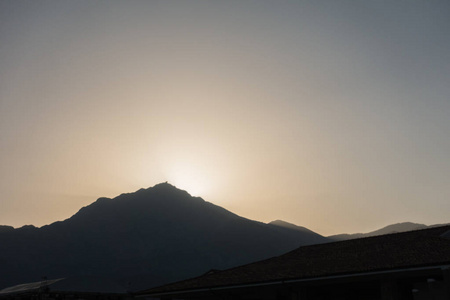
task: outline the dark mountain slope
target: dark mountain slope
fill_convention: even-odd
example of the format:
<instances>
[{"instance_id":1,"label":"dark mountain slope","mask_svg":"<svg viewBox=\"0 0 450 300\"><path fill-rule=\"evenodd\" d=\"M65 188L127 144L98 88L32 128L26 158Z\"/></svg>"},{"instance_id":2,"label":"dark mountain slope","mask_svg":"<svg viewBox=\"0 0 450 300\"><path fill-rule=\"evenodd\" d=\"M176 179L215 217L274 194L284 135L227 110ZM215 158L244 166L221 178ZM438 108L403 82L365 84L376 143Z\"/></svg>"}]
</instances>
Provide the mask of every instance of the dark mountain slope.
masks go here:
<instances>
[{"instance_id":1,"label":"dark mountain slope","mask_svg":"<svg viewBox=\"0 0 450 300\"><path fill-rule=\"evenodd\" d=\"M282 227L282 228L294 230L295 231L309 234L316 238L318 243L319 243L324 240L323 239L324 237L312 231L307 228L290 223L287 222L282 220L276 220L269 223L268 224L272 226Z\"/></svg>"},{"instance_id":2,"label":"dark mountain slope","mask_svg":"<svg viewBox=\"0 0 450 300\"><path fill-rule=\"evenodd\" d=\"M69 219L39 228L29 226L11 230L0 230L0 288L19 283L36 281L42 277L55 278L77 276L102 276L131 282L132 288L137 289L201 274L212 268L222 269L278 255L303 245L327 241L326 239L309 232L302 232L253 221L240 217L220 207L207 202L200 198L190 196L187 192L180 190L169 184L163 183L148 189L142 189L130 194L123 194L113 199L102 198L82 209Z\"/></svg>"},{"instance_id":3,"label":"dark mountain slope","mask_svg":"<svg viewBox=\"0 0 450 300\"><path fill-rule=\"evenodd\" d=\"M402 223L392 224L384 227L380 229L367 233L343 234L328 236L327 238L333 241L338 241L359 238L366 237L375 236L394 233L400 232L404 232L422 229L425 229L429 227L438 227L447 224L441 224L426 226L428 225L423 224L408 222L404 222Z\"/></svg>"}]
</instances>

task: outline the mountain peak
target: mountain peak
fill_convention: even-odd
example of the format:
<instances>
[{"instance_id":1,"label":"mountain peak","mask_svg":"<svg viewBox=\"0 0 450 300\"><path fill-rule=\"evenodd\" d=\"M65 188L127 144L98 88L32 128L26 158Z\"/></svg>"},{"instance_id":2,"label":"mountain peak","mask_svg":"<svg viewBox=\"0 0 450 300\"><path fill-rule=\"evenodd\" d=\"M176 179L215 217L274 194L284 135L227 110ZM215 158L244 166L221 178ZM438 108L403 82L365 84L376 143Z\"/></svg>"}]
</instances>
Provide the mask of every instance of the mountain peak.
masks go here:
<instances>
[{"instance_id":1,"label":"mountain peak","mask_svg":"<svg viewBox=\"0 0 450 300\"><path fill-rule=\"evenodd\" d=\"M297 230L308 230L308 231L310 230L306 228L301 226L296 225L292 223L291 223L281 220L277 219L279 220L272 221L267 224L272 225L287 228Z\"/></svg>"},{"instance_id":2,"label":"mountain peak","mask_svg":"<svg viewBox=\"0 0 450 300\"><path fill-rule=\"evenodd\" d=\"M431 226L429 226L422 224L410 222L402 222L400 223L392 224L384 227L380 229L366 233L344 234L340 234L328 236L329 239L337 241L351 239L367 237L402 232L417 230L424 229Z\"/></svg>"},{"instance_id":3,"label":"mountain peak","mask_svg":"<svg viewBox=\"0 0 450 300\"><path fill-rule=\"evenodd\" d=\"M269 223L268 224L268 225L273 226L280 227L278 228L283 228L299 232L311 234L315 235L318 240L322 239L324 237L312 231L307 228L300 226L281 220L276 220Z\"/></svg>"},{"instance_id":4,"label":"mountain peak","mask_svg":"<svg viewBox=\"0 0 450 300\"><path fill-rule=\"evenodd\" d=\"M177 187L171 184L167 181L163 182L162 182L153 186L152 188L157 188L174 189L178 189Z\"/></svg>"},{"instance_id":5,"label":"mountain peak","mask_svg":"<svg viewBox=\"0 0 450 300\"><path fill-rule=\"evenodd\" d=\"M38 230L26 230L16 231L2 227L6 233L0 233L0 257L8 257L12 263L1 264L0 275L0 287L31 281L43 274L53 278L82 276L104 276L115 279L133 282L133 288L139 289L140 285L160 284L201 274L211 269L223 269L282 254L301 245L323 242L327 239L310 232L304 232L261 223L238 216L221 207L192 196L169 183L163 182L152 187L129 193L125 193L113 198L102 198L83 208L69 219L46 226Z\"/></svg>"},{"instance_id":6,"label":"mountain peak","mask_svg":"<svg viewBox=\"0 0 450 300\"><path fill-rule=\"evenodd\" d=\"M127 193L123 193L113 198L100 197L94 202L82 208L73 216L69 219L79 219L84 224L84 218L89 218L95 222L100 221L106 218L126 218L132 215L141 215L148 211L158 211L164 214L180 210L180 214L183 209L181 207L193 205L196 203L206 202L202 199L197 197L193 197L186 191L182 190L167 182L163 182L148 188L142 188L136 191ZM94 215L98 217L93 218Z\"/></svg>"},{"instance_id":7,"label":"mountain peak","mask_svg":"<svg viewBox=\"0 0 450 300\"><path fill-rule=\"evenodd\" d=\"M166 181L155 185L146 189L141 189L136 192L145 191L153 191L167 193L182 193L191 197L192 197L188 192L184 190L179 188L172 184Z\"/></svg>"},{"instance_id":8,"label":"mountain peak","mask_svg":"<svg viewBox=\"0 0 450 300\"><path fill-rule=\"evenodd\" d=\"M270 224L280 226L297 226L297 225L278 219L273 221L272 221L267 224Z\"/></svg>"}]
</instances>

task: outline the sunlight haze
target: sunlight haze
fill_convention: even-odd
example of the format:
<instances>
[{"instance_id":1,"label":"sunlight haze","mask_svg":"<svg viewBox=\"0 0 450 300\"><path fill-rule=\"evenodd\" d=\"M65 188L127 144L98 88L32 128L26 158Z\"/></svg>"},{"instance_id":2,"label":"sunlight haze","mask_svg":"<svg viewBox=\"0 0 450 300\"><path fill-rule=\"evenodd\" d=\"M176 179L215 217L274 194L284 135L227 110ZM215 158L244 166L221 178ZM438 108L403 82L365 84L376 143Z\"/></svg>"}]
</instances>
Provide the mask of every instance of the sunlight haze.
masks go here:
<instances>
[{"instance_id":1,"label":"sunlight haze","mask_svg":"<svg viewBox=\"0 0 450 300\"><path fill-rule=\"evenodd\" d=\"M100 197L112 197L167 181L182 189L244 217L264 222L280 219L311 229L323 235L372 231L386 225L406 221L429 224L450 222L450 3L445 1L28 1L0 1L0 225L22 226L28 224L40 226L67 218Z\"/></svg>"}]
</instances>

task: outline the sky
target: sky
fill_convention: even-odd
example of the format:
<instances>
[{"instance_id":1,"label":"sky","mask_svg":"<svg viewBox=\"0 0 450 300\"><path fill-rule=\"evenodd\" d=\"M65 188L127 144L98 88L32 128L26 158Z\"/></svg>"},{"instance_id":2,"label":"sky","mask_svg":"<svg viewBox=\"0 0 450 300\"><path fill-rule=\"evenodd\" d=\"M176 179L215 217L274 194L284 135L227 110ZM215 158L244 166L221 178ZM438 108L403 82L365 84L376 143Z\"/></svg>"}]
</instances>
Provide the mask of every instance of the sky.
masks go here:
<instances>
[{"instance_id":1,"label":"sky","mask_svg":"<svg viewBox=\"0 0 450 300\"><path fill-rule=\"evenodd\" d=\"M101 196L112 197L166 181L197 196L247 218L264 222L280 219L308 228L324 235L371 231L386 225L406 221L429 224L450 223L450 1L353 1L347 0L325 1L251 1L134 1L0 0L0 224L18 227L28 224L39 226L66 219Z\"/></svg>"}]
</instances>

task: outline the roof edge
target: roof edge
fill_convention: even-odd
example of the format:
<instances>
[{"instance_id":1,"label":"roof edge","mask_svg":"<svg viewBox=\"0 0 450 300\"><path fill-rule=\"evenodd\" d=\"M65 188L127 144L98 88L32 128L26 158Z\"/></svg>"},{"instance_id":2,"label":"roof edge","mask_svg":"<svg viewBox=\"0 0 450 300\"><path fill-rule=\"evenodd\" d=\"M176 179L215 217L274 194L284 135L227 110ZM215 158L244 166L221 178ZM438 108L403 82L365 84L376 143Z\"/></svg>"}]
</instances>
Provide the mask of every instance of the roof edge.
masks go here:
<instances>
[{"instance_id":1,"label":"roof edge","mask_svg":"<svg viewBox=\"0 0 450 300\"><path fill-rule=\"evenodd\" d=\"M317 277L298 279L292 279L262 282L243 284L234 285L226 286L219 286L207 288L203 288L187 290L180 290L171 292L151 293L138 293L133 294L137 297L157 297L161 296L183 294L199 292L213 291L242 288L249 287L267 286L269 285L286 284L302 282L307 282L324 280L345 278L349 277L362 276L367 276L383 274L390 273L395 273L409 271L409 272L425 270L438 269L450 269L450 264L439 264L439 265L423 267L404 268L388 270L374 271L370 272L354 273Z\"/></svg>"}]
</instances>

